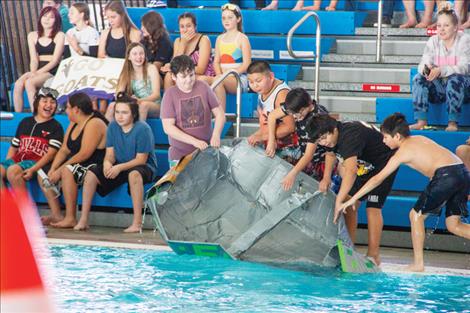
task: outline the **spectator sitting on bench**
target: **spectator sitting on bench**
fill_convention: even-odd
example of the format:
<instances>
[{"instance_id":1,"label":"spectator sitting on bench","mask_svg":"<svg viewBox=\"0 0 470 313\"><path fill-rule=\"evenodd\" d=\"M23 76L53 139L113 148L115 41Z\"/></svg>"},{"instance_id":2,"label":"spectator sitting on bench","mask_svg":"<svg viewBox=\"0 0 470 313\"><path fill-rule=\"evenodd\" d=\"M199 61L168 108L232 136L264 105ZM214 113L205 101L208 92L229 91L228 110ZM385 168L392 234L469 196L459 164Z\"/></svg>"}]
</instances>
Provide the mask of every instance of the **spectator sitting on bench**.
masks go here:
<instances>
[{"instance_id":1,"label":"spectator sitting on bench","mask_svg":"<svg viewBox=\"0 0 470 313\"><path fill-rule=\"evenodd\" d=\"M133 223L123 231L130 234L141 230L144 193L144 184L150 183L156 178L157 164L154 149L154 139L152 131L147 123L139 121L139 109L135 99L120 92L117 96L114 116L116 120L109 124L106 136L106 151L103 163L89 169L86 174L83 186L82 201L82 214L79 221L73 230L85 230L89 228L88 220L93 198L96 190L101 196L105 196L124 183L128 182L133 208Z\"/></svg>"},{"instance_id":2,"label":"spectator sitting on bench","mask_svg":"<svg viewBox=\"0 0 470 313\"><path fill-rule=\"evenodd\" d=\"M208 83L211 84L226 72L230 70L235 70L240 76L242 92L248 92L248 82L246 72L248 67L251 63L251 46L248 38L243 32L243 23L240 9L236 4L227 3L221 7L222 13L222 22L225 32L218 36L216 42L214 64L217 77ZM222 106L224 113L226 109L226 92L235 94L237 89L237 79L233 76L229 76L214 90Z\"/></svg>"},{"instance_id":3,"label":"spectator sitting on bench","mask_svg":"<svg viewBox=\"0 0 470 313\"><path fill-rule=\"evenodd\" d=\"M0 185L2 185L8 180L12 188L26 188L26 182L32 179L39 170L43 170L46 174L49 169L52 161L57 152L61 147L63 139L63 129L59 122L53 118L57 108L56 98L59 92L49 88L43 87L38 92L32 104L33 108L33 116L25 117L19 124L15 136L11 141L11 145L7 153L6 160L0 163ZM48 190L45 194L48 200L53 200L56 196L52 190ZM38 181L42 186L42 178L38 175Z\"/></svg>"},{"instance_id":4,"label":"spectator sitting on bench","mask_svg":"<svg viewBox=\"0 0 470 313\"><path fill-rule=\"evenodd\" d=\"M30 58L30 71L24 74L15 82L14 89L14 106L15 112L22 112L23 108L23 92L26 91L30 105L33 103L37 89L41 87L45 82L54 76L57 70L63 54L65 37L64 33L60 31L61 27L61 19L57 10L53 7L48 6L42 9L39 15L37 26L37 31L30 32L28 35L28 43Z\"/></svg>"},{"instance_id":5,"label":"spectator sitting on bench","mask_svg":"<svg viewBox=\"0 0 470 313\"><path fill-rule=\"evenodd\" d=\"M352 196L350 200L341 205L341 210L346 210L349 206L353 206L355 202L395 173L401 164L405 164L429 178L430 182L420 196L409 214L414 255L414 261L407 270L419 272L424 271L423 247L425 236L424 222L429 214L440 215L443 204L446 204L446 227L451 233L470 240L470 224L462 223L461 216L468 217L467 196L470 191L470 174L460 159L450 151L437 144L433 141L423 136L410 136L409 128L404 116L398 112L386 118L381 127L384 138L384 142L387 146L396 151L382 170L368 181L363 187Z\"/></svg>"},{"instance_id":6,"label":"spectator sitting on bench","mask_svg":"<svg viewBox=\"0 0 470 313\"><path fill-rule=\"evenodd\" d=\"M470 60L470 35L458 32L458 17L454 11L445 8L438 13L437 30L438 34L430 38L427 43L420 63L418 69L418 73L413 79L413 86L412 90L414 111L415 119L418 119L417 123L410 126L411 129L423 129L427 124L427 115L430 103L447 103L449 121L446 131L457 131L458 127L457 122L461 112L466 90L470 90L470 72L469 68Z\"/></svg>"},{"instance_id":7,"label":"spectator sitting on bench","mask_svg":"<svg viewBox=\"0 0 470 313\"><path fill-rule=\"evenodd\" d=\"M70 8L69 15L71 23L73 23L74 27L68 30L66 34L64 57L66 58L70 56L88 56L97 57L99 40L99 32L92 26L88 4L76 2Z\"/></svg>"},{"instance_id":8,"label":"spectator sitting on bench","mask_svg":"<svg viewBox=\"0 0 470 313\"><path fill-rule=\"evenodd\" d=\"M148 62L155 65L159 73L162 66L170 62L173 54L173 46L170 40L170 38L162 17L158 12L150 11L143 16L141 20L141 29L143 36L142 43L145 48ZM159 77L160 86L163 86L164 79L164 75L160 74Z\"/></svg>"},{"instance_id":9,"label":"spectator sitting on bench","mask_svg":"<svg viewBox=\"0 0 470 313\"><path fill-rule=\"evenodd\" d=\"M295 7L291 10L293 11L308 10L312 10L316 11L320 10L322 0L317 0L313 1L313 5L311 6L305 6L304 4L304 0L297 0ZM277 10L278 8L279 0L272 0L270 4L261 10ZM324 9L327 11L334 11L336 10L337 0L331 0L329 5Z\"/></svg>"},{"instance_id":10,"label":"spectator sitting on bench","mask_svg":"<svg viewBox=\"0 0 470 313\"><path fill-rule=\"evenodd\" d=\"M163 96L161 117L164 131L168 135L170 144L169 153L169 159L170 167L174 166L181 158L193 152L197 149L203 150L207 148L209 144L214 147L220 147L220 138L225 121L225 116L213 91L207 83L196 79L195 68L194 63L190 57L186 55L181 55L174 58L171 62L171 67L172 77L176 85L168 89ZM214 128L212 131L211 121L212 113L215 117L215 123Z\"/></svg>"},{"instance_id":11,"label":"spectator sitting on bench","mask_svg":"<svg viewBox=\"0 0 470 313\"><path fill-rule=\"evenodd\" d=\"M296 88L289 91L285 99L285 103L268 114L268 142L266 146L266 153L269 157L273 157L277 148L276 135L277 125L277 121L286 116L292 116L295 120L295 129L299 142L301 157L289 173L284 178L282 182L285 191L292 189L296 176L302 171L320 182L319 187L319 191L326 193L331 184L331 177L335 166L336 160L335 156L327 151L324 147L315 145L317 144L310 139L306 128L311 118L320 114L328 114L326 108L318 104L313 100L305 89L301 88Z\"/></svg>"},{"instance_id":12,"label":"spectator sitting on bench","mask_svg":"<svg viewBox=\"0 0 470 313\"><path fill-rule=\"evenodd\" d=\"M178 17L178 21L180 33L180 37L174 40L173 58L180 55L186 55L191 58L195 65L195 73L197 78L205 81L211 83L210 77L215 77L216 73L214 66L214 61L212 55L212 51L210 39L206 36L197 32L197 23L195 15L189 12L185 12ZM164 86L165 90L175 85L172 75L169 62L159 70L165 75L164 82Z\"/></svg>"},{"instance_id":13,"label":"spectator sitting on bench","mask_svg":"<svg viewBox=\"0 0 470 313\"><path fill-rule=\"evenodd\" d=\"M115 58L120 58L124 59L126 56L127 47L133 42L140 42L141 38L141 33L133 23L128 15L127 10L122 0L112 0L107 2L104 8L104 12L109 23L110 27L102 31L100 38L98 50L98 58L104 58L108 57ZM105 114L107 107L107 101L103 99L100 99L99 104L99 109L101 113Z\"/></svg>"},{"instance_id":14,"label":"spectator sitting on bench","mask_svg":"<svg viewBox=\"0 0 470 313\"><path fill-rule=\"evenodd\" d=\"M268 118L272 111L279 108L283 104L290 89L285 82L275 78L270 66L266 61L254 61L248 68L248 79L251 89L258 94L258 109L259 128L255 133L248 137L248 143L251 145L263 144L264 147L268 140ZM295 133L295 122L292 116L286 115L275 121L279 124L275 128L276 136L277 140L275 149L278 156L293 164L295 164L300 157L300 150L297 137Z\"/></svg>"},{"instance_id":15,"label":"spectator sitting on bench","mask_svg":"<svg viewBox=\"0 0 470 313\"><path fill-rule=\"evenodd\" d=\"M147 62L144 46L140 43L133 42L128 47L125 62L118 81L117 93L124 92L128 95L132 96L136 101L139 107L139 115L141 121L145 121L147 116L154 117L158 117L160 109L160 82L156 66ZM106 117L109 121L113 121L115 101L107 107Z\"/></svg>"},{"instance_id":16,"label":"spectator sitting on bench","mask_svg":"<svg viewBox=\"0 0 470 313\"><path fill-rule=\"evenodd\" d=\"M51 168L48 173L48 177L51 183L56 184L61 183L66 208L65 219L61 213L61 208L58 199L48 200L49 206L51 210L51 215L42 218L43 224L63 228L71 228L75 226L77 222L76 217L76 207L77 203L78 189L82 184L87 171L91 167L103 163L106 145L106 138L107 120L98 112L93 110L91 99L84 93L79 92L72 95L68 98L68 102L66 106L66 110L70 123L66 132L63 144L53 160Z\"/></svg>"}]
</instances>

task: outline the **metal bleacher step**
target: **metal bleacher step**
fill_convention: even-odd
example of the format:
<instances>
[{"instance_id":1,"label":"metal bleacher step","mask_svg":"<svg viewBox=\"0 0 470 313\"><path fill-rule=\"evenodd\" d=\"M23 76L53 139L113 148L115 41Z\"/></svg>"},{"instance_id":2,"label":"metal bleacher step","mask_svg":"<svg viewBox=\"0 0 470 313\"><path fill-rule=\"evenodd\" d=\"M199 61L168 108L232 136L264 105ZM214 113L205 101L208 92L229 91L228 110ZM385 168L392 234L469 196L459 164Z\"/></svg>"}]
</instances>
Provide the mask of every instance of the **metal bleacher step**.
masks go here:
<instances>
[{"instance_id":1,"label":"metal bleacher step","mask_svg":"<svg viewBox=\"0 0 470 313\"><path fill-rule=\"evenodd\" d=\"M421 57L423 53L426 43L425 39L423 40L418 40L382 40L382 54L390 56L417 56ZM337 39L336 54L356 54L375 55L376 51L376 40L370 39Z\"/></svg>"},{"instance_id":2,"label":"metal bleacher step","mask_svg":"<svg viewBox=\"0 0 470 313\"><path fill-rule=\"evenodd\" d=\"M327 54L322 56L322 62L347 63L355 63L359 64L364 63L376 63L376 55L346 54L340 54L334 53L332 54ZM421 59L421 55L417 56L411 56L389 55L383 55L383 63L398 64L408 64L411 66L415 66L419 63Z\"/></svg>"},{"instance_id":3,"label":"metal bleacher step","mask_svg":"<svg viewBox=\"0 0 470 313\"><path fill-rule=\"evenodd\" d=\"M350 82L359 83L402 84L410 84L410 68L387 68L385 71L383 67L378 68L362 67L327 67L322 65L320 73L320 81L329 82ZM315 73L314 71L314 67L304 66L302 68L302 80L307 81L313 81Z\"/></svg>"},{"instance_id":4,"label":"metal bleacher step","mask_svg":"<svg viewBox=\"0 0 470 313\"><path fill-rule=\"evenodd\" d=\"M352 91L363 92L364 84L360 82L355 83L353 82L343 82L329 81L331 82L325 81L320 81L320 90L325 91L327 90L332 91ZM289 86L294 87L298 87L306 89L310 89L313 88L311 81L294 81L289 83ZM406 84L394 84L394 88L397 88L397 92L404 93L410 93L410 86L409 82ZM391 88L387 86L388 87L379 87L382 88Z\"/></svg>"}]
</instances>

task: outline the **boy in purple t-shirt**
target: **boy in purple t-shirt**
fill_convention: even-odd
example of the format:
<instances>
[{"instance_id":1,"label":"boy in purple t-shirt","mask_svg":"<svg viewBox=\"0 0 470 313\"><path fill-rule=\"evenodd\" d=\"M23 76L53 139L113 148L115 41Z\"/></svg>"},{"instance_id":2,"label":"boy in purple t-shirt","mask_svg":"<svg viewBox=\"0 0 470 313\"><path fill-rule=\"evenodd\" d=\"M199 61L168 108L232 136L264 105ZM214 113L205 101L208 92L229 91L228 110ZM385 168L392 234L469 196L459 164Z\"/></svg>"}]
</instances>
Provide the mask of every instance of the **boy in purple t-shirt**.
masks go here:
<instances>
[{"instance_id":1,"label":"boy in purple t-shirt","mask_svg":"<svg viewBox=\"0 0 470 313\"><path fill-rule=\"evenodd\" d=\"M196 80L195 71L195 66L191 58L185 55L175 57L170 64L172 76L176 86L169 88L165 93L162 102L162 107L160 116L162 120L164 131L169 137L170 148L169 155L170 166L172 166L183 157L191 153L197 149L203 150L208 147L208 143L214 147L219 147L221 134L225 121L225 116L214 93L207 83ZM215 124L213 132L211 122L212 113L215 117Z\"/></svg>"}]
</instances>

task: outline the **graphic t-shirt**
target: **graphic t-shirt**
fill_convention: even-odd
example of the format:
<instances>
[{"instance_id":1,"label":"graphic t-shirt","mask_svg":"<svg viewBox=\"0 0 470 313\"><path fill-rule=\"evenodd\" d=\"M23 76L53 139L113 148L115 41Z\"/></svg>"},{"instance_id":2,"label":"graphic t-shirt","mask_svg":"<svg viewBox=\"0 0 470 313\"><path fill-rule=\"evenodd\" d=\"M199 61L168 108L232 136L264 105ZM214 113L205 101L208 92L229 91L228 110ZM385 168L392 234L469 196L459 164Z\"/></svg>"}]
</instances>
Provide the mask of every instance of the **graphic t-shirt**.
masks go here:
<instances>
[{"instance_id":1,"label":"graphic t-shirt","mask_svg":"<svg viewBox=\"0 0 470 313\"><path fill-rule=\"evenodd\" d=\"M196 81L191 92L187 93L183 92L176 86L171 87L166 91L162 100L162 106L160 116L161 119L175 119L175 125L184 132L198 139L209 143L212 133L211 118L213 109L220 106L216 96L208 84L201 81ZM179 141L169 136L170 149L169 150L169 156L170 160L179 160L184 156L193 152L196 148L192 145Z\"/></svg>"},{"instance_id":2,"label":"graphic t-shirt","mask_svg":"<svg viewBox=\"0 0 470 313\"><path fill-rule=\"evenodd\" d=\"M53 119L40 123L37 122L34 116L23 118L18 127L15 136L11 142L12 146L18 149L17 153L12 158L13 161L18 162L25 160L30 160L37 161L47 154L49 147L59 150L62 144L64 135L63 128L57 120Z\"/></svg>"},{"instance_id":3,"label":"graphic t-shirt","mask_svg":"<svg viewBox=\"0 0 470 313\"><path fill-rule=\"evenodd\" d=\"M358 162L358 176L365 175L373 170L380 171L386 164L394 152L388 148L383 142L383 136L377 128L364 122L338 122L338 126L337 126L339 133L337 145L334 150L338 159L341 163L345 160L351 157L357 156Z\"/></svg>"}]
</instances>

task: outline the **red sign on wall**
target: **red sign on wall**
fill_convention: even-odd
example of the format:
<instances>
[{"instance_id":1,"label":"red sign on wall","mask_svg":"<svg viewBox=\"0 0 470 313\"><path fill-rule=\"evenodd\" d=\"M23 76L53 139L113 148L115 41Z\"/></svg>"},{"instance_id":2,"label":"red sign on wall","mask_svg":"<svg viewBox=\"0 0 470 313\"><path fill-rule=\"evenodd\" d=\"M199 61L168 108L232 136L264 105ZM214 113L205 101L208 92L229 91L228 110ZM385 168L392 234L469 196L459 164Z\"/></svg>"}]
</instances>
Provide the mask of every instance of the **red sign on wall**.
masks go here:
<instances>
[{"instance_id":1,"label":"red sign on wall","mask_svg":"<svg viewBox=\"0 0 470 313\"><path fill-rule=\"evenodd\" d=\"M368 92L400 92L400 85L392 84L363 84L362 90Z\"/></svg>"}]
</instances>

